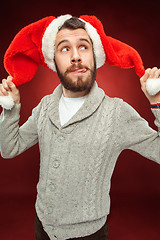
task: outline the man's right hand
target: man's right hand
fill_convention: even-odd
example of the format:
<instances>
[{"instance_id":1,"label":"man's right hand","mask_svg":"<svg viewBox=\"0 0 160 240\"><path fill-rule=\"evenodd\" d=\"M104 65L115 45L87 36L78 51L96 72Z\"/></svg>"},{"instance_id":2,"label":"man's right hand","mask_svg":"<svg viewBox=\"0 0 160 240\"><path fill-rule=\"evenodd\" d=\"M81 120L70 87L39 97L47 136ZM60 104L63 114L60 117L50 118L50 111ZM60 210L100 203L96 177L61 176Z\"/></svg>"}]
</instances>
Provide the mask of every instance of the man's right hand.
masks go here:
<instances>
[{"instance_id":1,"label":"man's right hand","mask_svg":"<svg viewBox=\"0 0 160 240\"><path fill-rule=\"evenodd\" d=\"M15 104L19 104L20 102L20 95L19 91L16 87L14 83L12 81L13 78L10 76L8 76L7 79L3 79L1 84L0 85L0 96L8 96L9 92L10 92L11 95Z\"/></svg>"}]
</instances>

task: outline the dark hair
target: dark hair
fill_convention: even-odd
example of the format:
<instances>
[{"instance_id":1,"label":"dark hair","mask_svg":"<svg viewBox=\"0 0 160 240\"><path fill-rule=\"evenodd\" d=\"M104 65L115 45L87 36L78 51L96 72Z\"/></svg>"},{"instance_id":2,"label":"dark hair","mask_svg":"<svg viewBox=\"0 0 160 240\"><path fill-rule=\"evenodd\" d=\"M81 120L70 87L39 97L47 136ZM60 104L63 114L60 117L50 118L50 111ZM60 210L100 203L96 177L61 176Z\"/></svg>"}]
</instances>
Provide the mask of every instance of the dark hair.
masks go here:
<instances>
[{"instance_id":1,"label":"dark hair","mask_svg":"<svg viewBox=\"0 0 160 240\"><path fill-rule=\"evenodd\" d=\"M71 30L75 30L79 28L81 28L85 30L85 23L81 21L81 20L76 17L73 17L65 21L63 25L61 26L59 30L63 29L67 29L66 28Z\"/></svg>"}]
</instances>

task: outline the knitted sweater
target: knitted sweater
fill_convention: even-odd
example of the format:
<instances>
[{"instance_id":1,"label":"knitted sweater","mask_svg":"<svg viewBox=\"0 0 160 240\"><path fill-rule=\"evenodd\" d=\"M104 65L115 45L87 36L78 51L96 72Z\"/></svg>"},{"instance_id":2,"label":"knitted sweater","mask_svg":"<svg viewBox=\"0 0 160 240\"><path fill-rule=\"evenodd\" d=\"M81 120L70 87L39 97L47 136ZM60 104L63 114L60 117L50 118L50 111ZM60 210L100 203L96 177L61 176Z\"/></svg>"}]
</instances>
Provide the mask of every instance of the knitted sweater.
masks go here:
<instances>
[{"instance_id":1,"label":"knitted sweater","mask_svg":"<svg viewBox=\"0 0 160 240\"><path fill-rule=\"evenodd\" d=\"M111 177L119 154L125 149L131 149L152 160L160 163L160 134L149 127L147 122L139 116L135 110L121 99L108 97L95 83L90 92L84 104L74 116L64 126L60 126L58 106L62 91L61 84L56 88L53 94L44 97L40 103L33 111L27 122L23 124L20 128L18 124L19 120L20 105L16 106L11 110L3 110L0 119L0 147L1 153L4 158L11 158L16 156L38 142L40 151L40 175L37 190L36 210L45 230L48 234L51 240L62 240L71 238L87 236L99 230L105 224L110 207L110 199L109 194ZM160 131L160 109L154 109L153 112L156 118L155 123Z\"/></svg>"}]
</instances>

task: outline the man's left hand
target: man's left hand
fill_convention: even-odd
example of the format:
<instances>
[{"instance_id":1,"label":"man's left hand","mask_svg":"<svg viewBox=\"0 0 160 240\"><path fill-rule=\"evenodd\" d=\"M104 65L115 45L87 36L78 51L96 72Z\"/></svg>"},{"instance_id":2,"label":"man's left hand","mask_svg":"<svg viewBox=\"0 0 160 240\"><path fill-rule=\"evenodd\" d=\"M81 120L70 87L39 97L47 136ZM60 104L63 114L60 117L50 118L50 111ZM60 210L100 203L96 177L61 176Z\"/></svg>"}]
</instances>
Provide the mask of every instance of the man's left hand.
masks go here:
<instances>
[{"instance_id":1,"label":"man's left hand","mask_svg":"<svg viewBox=\"0 0 160 240\"><path fill-rule=\"evenodd\" d=\"M149 95L146 89L146 82L148 78L150 78L155 79L160 77L160 69L159 69L156 67L152 68L152 69L150 68L146 69L145 74L140 78L141 88L148 100L149 100L150 104L155 104L160 103L160 92L159 92L155 95L153 96Z\"/></svg>"}]
</instances>

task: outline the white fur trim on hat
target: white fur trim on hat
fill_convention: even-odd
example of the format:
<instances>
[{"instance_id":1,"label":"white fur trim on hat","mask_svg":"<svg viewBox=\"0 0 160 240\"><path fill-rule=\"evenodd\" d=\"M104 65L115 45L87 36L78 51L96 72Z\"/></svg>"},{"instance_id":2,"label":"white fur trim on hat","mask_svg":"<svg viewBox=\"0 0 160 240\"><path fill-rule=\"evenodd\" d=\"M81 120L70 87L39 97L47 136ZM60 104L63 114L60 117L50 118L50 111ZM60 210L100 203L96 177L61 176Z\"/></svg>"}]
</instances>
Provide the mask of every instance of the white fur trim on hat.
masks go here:
<instances>
[{"instance_id":1,"label":"white fur trim on hat","mask_svg":"<svg viewBox=\"0 0 160 240\"><path fill-rule=\"evenodd\" d=\"M8 110L12 109L13 105L14 107L14 102L12 96L10 95L10 91L8 96L0 96L0 105L4 108Z\"/></svg>"},{"instance_id":2,"label":"white fur trim on hat","mask_svg":"<svg viewBox=\"0 0 160 240\"><path fill-rule=\"evenodd\" d=\"M56 36L58 32L60 27L64 24L64 22L72 17L72 16L68 14L66 15L60 16L52 21L48 26L46 29L42 39L42 51L44 58L45 62L49 68L53 70L53 71L57 71L56 70L54 62L54 52Z\"/></svg>"},{"instance_id":3,"label":"white fur trim on hat","mask_svg":"<svg viewBox=\"0 0 160 240\"><path fill-rule=\"evenodd\" d=\"M93 45L93 50L95 55L96 61L96 67L99 68L105 63L106 57L104 49L99 35L97 32L97 30L89 23L80 18L79 19L85 23L85 28L92 41Z\"/></svg>"}]
</instances>

